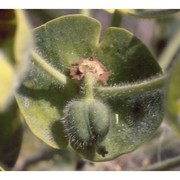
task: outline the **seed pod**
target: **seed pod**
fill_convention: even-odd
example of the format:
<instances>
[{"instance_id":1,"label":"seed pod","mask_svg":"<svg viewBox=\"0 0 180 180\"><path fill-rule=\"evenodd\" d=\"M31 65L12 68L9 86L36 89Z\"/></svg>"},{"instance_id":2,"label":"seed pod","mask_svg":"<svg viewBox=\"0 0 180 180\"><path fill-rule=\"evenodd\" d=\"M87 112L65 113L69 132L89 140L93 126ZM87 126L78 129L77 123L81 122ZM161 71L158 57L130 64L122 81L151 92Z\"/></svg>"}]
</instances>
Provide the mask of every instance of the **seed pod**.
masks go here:
<instances>
[{"instance_id":1,"label":"seed pod","mask_svg":"<svg viewBox=\"0 0 180 180\"><path fill-rule=\"evenodd\" d=\"M108 132L110 123L110 114L107 106L97 100L82 100L78 101L74 101L68 104L65 109L65 113L64 124L66 132L70 140L71 145L75 146L77 148L85 148L89 146L92 146L95 142L100 141L102 141Z\"/></svg>"}]
</instances>

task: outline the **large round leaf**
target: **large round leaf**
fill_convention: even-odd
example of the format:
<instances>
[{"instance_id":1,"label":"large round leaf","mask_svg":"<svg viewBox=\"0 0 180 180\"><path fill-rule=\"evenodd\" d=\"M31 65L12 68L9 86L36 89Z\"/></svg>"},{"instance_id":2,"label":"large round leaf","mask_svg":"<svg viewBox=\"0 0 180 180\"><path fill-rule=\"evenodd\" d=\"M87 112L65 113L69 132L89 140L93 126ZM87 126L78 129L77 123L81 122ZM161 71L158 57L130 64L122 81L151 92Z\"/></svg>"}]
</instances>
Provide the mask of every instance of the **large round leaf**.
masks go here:
<instances>
[{"instance_id":1,"label":"large round leaf","mask_svg":"<svg viewBox=\"0 0 180 180\"><path fill-rule=\"evenodd\" d=\"M76 15L71 15L55 19L42 26L38 27L34 31L36 42L36 51L33 55L29 75L23 83L23 85L16 96L19 106L28 124L34 133L48 144L57 148L64 147L67 143L68 138L64 131L63 120L63 110L70 101L76 99L77 101L84 98L83 81L71 80L69 69L73 63L83 58L87 58L96 57L107 69L113 71L106 85L102 88L110 88L110 92L95 91L95 98L105 103L111 112L109 131L102 141L94 142L92 146L83 149L72 145L74 149L87 159L94 161L106 161L133 150L149 139L158 127L162 120L163 116L163 92L159 85L153 88L147 83L152 81L153 78L158 77L162 74L161 69L144 44L127 31L119 28L109 28L105 33L99 46L100 24L95 20L86 16ZM114 93L111 89L121 87L128 87L128 93ZM141 89L139 85L139 90L135 93L131 92L131 86L143 84L147 84L146 88ZM67 81L61 80L62 76ZM97 90L101 86L96 85Z\"/></svg>"}]
</instances>

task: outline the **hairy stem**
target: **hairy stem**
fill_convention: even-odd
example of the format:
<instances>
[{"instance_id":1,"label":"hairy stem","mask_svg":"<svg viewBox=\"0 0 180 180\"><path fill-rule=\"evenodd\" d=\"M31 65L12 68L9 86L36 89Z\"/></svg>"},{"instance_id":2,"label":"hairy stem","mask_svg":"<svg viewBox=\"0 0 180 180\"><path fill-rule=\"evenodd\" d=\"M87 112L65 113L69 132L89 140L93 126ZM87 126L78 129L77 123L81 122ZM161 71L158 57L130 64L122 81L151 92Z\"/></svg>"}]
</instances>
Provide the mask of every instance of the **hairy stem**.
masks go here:
<instances>
[{"instance_id":1,"label":"hairy stem","mask_svg":"<svg viewBox=\"0 0 180 180\"><path fill-rule=\"evenodd\" d=\"M145 168L140 169L140 170L147 171L162 171L167 170L180 166L180 156L177 156L177 157L162 161L163 162L159 162L155 164L149 166Z\"/></svg>"},{"instance_id":2,"label":"hairy stem","mask_svg":"<svg viewBox=\"0 0 180 180\"><path fill-rule=\"evenodd\" d=\"M40 56L34 51L33 50L32 55L33 59L36 64L44 70L50 75L55 78L55 79L59 81L60 84L65 85L67 83L67 79L65 75L61 73L57 70L54 68L49 64Z\"/></svg>"},{"instance_id":3,"label":"hairy stem","mask_svg":"<svg viewBox=\"0 0 180 180\"><path fill-rule=\"evenodd\" d=\"M112 16L112 20L111 25L114 27L119 27L122 21L122 15L119 10L115 10Z\"/></svg>"},{"instance_id":4,"label":"hairy stem","mask_svg":"<svg viewBox=\"0 0 180 180\"><path fill-rule=\"evenodd\" d=\"M171 62L178 51L179 51L180 47L180 31L178 31L173 37L169 43L166 47L161 55L160 54L159 60L160 61L158 61L160 65L164 70L165 71Z\"/></svg>"},{"instance_id":5,"label":"hairy stem","mask_svg":"<svg viewBox=\"0 0 180 180\"><path fill-rule=\"evenodd\" d=\"M84 82L85 92L85 98L88 99L93 99L94 98L93 91L94 78L92 73L87 73L85 76Z\"/></svg>"},{"instance_id":6,"label":"hairy stem","mask_svg":"<svg viewBox=\"0 0 180 180\"><path fill-rule=\"evenodd\" d=\"M100 96L105 96L110 97L114 96L129 95L137 94L142 93L146 91L149 91L163 87L164 83L166 79L166 76L162 76L151 80L142 82L143 83L131 84L122 86L106 87L97 87L95 88L95 92Z\"/></svg>"},{"instance_id":7,"label":"hairy stem","mask_svg":"<svg viewBox=\"0 0 180 180\"><path fill-rule=\"evenodd\" d=\"M81 14L85 15L90 17L91 16L90 9L82 9L81 12Z\"/></svg>"}]
</instances>

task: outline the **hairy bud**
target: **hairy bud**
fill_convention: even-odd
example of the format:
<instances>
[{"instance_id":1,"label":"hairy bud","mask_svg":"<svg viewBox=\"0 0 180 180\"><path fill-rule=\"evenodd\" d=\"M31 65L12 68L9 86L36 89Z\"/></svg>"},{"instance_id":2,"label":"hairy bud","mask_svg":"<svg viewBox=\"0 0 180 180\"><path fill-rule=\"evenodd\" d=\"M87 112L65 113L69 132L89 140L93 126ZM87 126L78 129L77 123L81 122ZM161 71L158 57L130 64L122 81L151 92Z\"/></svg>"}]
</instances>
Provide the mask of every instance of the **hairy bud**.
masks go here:
<instances>
[{"instance_id":1,"label":"hairy bud","mask_svg":"<svg viewBox=\"0 0 180 180\"><path fill-rule=\"evenodd\" d=\"M110 115L108 107L101 102L97 101L99 100L86 100L74 101L68 104L65 109L65 113L64 124L66 132L70 140L71 145L75 146L77 148L85 148L89 146L92 146L95 142L100 141L102 141L108 132L110 123Z\"/></svg>"}]
</instances>

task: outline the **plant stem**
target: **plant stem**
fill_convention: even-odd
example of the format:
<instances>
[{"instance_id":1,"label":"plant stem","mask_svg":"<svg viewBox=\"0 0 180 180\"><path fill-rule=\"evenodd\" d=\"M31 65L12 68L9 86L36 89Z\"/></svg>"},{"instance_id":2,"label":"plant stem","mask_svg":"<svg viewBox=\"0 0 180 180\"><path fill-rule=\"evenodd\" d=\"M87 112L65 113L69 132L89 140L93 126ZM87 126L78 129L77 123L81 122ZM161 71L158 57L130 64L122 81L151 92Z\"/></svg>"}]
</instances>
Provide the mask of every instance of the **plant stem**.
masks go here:
<instances>
[{"instance_id":1,"label":"plant stem","mask_svg":"<svg viewBox=\"0 0 180 180\"><path fill-rule=\"evenodd\" d=\"M87 73L85 76L84 82L85 92L85 98L88 99L93 99L94 98L93 91L94 78L92 73Z\"/></svg>"},{"instance_id":2,"label":"plant stem","mask_svg":"<svg viewBox=\"0 0 180 180\"><path fill-rule=\"evenodd\" d=\"M91 16L90 9L81 9L81 14L85 15L90 17Z\"/></svg>"},{"instance_id":3,"label":"plant stem","mask_svg":"<svg viewBox=\"0 0 180 180\"><path fill-rule=\"evenodd\" d=\"M164 70L165 71L173 59L173 58L179 50L180 48L180 32L178 29L178 31L173 37L169 43L166 47L161 55L160 54L159 60L160 61L158 61L160 65Z\"/></svg>"},{"instance_id":4,"label":"plant stem","mask_svg":"<svg viewBox=\"0 0 180 180\"><path fill-rule=\"evenodd\" d=\"M138 170L149 171L162 171L167 170L180 166L180 156L177 156L177 157L162 161L163 162L159 162L155 164L149 166L145 168L140 169Z\"/></svg>"},{"instance_id":5,"label":"plant stem","mask_svg":"<svg viewBox=\"0 0 180 180\"><path fill-rule=\"evenodd\" d=\"M158 18L172 15L173 14L179 12L179 9L170 9L154 10L141 10L143 9L139 10L125 9L121 10L118 10L121 12L128 15L135 16L142 18Z\"/></svg>"},{"instance_id":6,"label":"plant stem","mask_svg":"<svg viewBox=\"0 0 180 180\"><path fill-rule=\"evenodd\" d=\"M33 59L36 64L44 70L50 75L55 78L55 79L59 81L60 84L65 85L67 83L67 79L65 75L61 73L49 64L48 64L46 60L45 60L35 52L33 50L32 55Z\"/></svg>"},{"instance_id":7,"label":"plant stem","mask_svg":"<svg viewBox=\"0 0 180 180\"><path fill-rule=\"evenodd\" d=\"M115 27L119 27L121 23L122 19L122 16L119 10L115 10L112 16L112 19L111 26Z\"/></svg>"},{"instance_id":8,"label":"plant stem","mask_svg":"<svg viewBox=\"0 0 180 180\"><path fill-rule=\"evenodd\" d=\"M162 76L148 81L145 81L141 83L134 84L130 84L122 86L108 87L99 87L95 88L96 93L100 96L106 96L110 97L114 96L129 95L138 94L142 93L146 91L149 91L163 87L164 83L166 79L166 76Z\"/></svg>"},{"instance_id":9,"label":"plant stem","mask_svg":"<svg viewBox=\"0 0 180 180\"><path fill-rule=\"evenodd\" d=\"M11 169L9 168L4 164L0 162L0 171L9 171Z\"/></svg>"}]
</instances>

